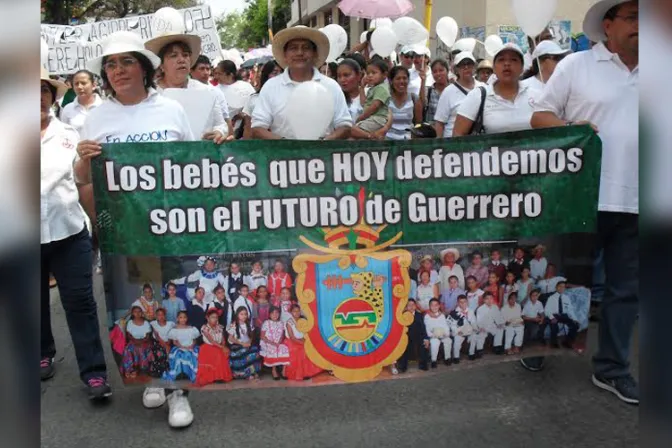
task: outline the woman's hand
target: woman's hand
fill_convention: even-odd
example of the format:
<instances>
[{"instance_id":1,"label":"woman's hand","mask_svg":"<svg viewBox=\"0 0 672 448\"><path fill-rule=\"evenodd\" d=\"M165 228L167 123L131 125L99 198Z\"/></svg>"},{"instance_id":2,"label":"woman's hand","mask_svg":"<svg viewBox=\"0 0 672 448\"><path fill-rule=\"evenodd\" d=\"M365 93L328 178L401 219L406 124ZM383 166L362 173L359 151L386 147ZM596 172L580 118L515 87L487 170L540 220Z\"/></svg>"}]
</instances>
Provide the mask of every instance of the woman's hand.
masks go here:
<instances>
[{"instance_id":1,"label":"woman's hand","mask_svg":"<svg viewBox=\"0 0 672 448\"><path fill-rule=\"evenodd\" d=\"M78 143L77 148L77 152L80 158L84 160L89 160L96 157L100 156L102 153L102 149L101 145L94 141L90 140L83 140Z\"/></svg>"},{"instance_id":2,"label":"woman's hand","mask_svg":"<svg viewBox=\"0 0 672 448\"><path fill-rule=\"evenodd\" d=\"M214 131L206 132L202 137L202 139L207 140L212 140L215 144L219 145L227 141L227 137L220 131L216 130Z\"/></svg>"}]
</instances>

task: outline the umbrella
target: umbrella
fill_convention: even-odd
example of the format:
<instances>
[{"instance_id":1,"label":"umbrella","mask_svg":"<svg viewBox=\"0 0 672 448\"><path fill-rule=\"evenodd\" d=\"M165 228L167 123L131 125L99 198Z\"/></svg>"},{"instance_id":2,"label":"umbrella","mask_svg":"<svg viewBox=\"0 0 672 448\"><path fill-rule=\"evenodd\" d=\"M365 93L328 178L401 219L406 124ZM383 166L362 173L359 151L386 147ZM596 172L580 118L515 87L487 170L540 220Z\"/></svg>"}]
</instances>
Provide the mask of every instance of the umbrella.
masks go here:
<instances>
[{"instance_id":1,"label":"umbrella","mask_svg":"<svg viewBox=\"0 0 672 448\"><path fill-rule=\"evenodd\" d=\"M414 6L410 0L342 0L338 5L340 9L346 16L370 19L381 18L395 18L403 16L414 10Z\"/></svg>"},{"instance_id":2,"label":"umbrella","mask_svg":"<svg viewBox=\"0 0 672 448\"><path fill-rule=\"evenodd\" d=\"M240 67L243 68L251 68L257 65L265 64L267 62L273 59L273 57L269 56L261 56L263 57L255 58L244 61Z\"/></svg>"}]
</instances>

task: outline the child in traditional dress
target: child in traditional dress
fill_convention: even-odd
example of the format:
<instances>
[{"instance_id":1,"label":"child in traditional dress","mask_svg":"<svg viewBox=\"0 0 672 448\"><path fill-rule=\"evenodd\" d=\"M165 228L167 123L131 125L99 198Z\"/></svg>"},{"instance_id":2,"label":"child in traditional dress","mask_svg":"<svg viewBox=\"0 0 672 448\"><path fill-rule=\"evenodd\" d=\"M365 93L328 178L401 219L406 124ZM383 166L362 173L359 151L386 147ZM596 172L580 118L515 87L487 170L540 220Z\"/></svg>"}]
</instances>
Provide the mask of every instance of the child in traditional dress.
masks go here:
<instances>
[{"instance_id":1,"label":"child in traditional dress","mask_svg":"<svg viewBox=\"0 0 672 448\"><path fill-rule=\"evenodd\" d=\"M252 266L252 270L248 276L245 282L248 286L256 299L256 293L261 286L267 287L268 281L268 277L263 271L263 266L261 261L255 261Z\"/></svg>"},{"instance_id":2,"label":"child in traditional dress","mask_svg":"<svg viewBox=\"0 0 672 448\"><path fill-rule=\"evenodd\" d=\"M530 270L529 266L524 266L521 271L521 278L516 282L517 292L517 299L518 303L522 306L526 303L529 297L529 293L531 292L535 285L533 280L530 275Z\"/></svg>"},{"instance_id":3,"label":"child in traditional dress","mask_svg":"<svg viewBox=\"0 0 672 448\"><path fill-rule=\"evenodd\" d=\"M169 368L168 357L171 348L168 333L175 325L175 323L167 320L167 314L165 308L158 308L156 311L156 319L150 323L153 331L152 346L152 359L150 363L150 376L160 379L164 372Z\"/></svg>"},{"instance_id":4,"label":"child in traditional dress","mask_svg":"<svg viewBox=\"0 0 672 448\"><path fill-rule=\"evenodd\" d=\"M258 346L254 344L254 328L250 322L250 316L247 307L237 307L233 322L227 327L228 339L231 348L230 357L230 364L234 379L247 379L251 380L258 379L258 374L261 369L261 357Z\"/></svg>"},{"instance_id":5,"label":"child in traditional dress","mask_svg":"<svg viewBox=\"0 0 672 448\"><path fill-rule=\"evenodd\" d=\"M473 276L469 276L466 280L467 287L467 291L466 295L468 300L469 308L474 312L476 312L477 308L482 305L482 296L484 295L484 291L479 288L477 279Z\"/></svg>"},{"instance_id":6,"label":"child in traditional dress","mask_svg":"<svg viewBox=\"0 0 672 448\"><path fill-rule=\"evenodd\" d=\"M272 299L275 296L279 297L282 289L285 288L291 288L292 284L292 280L290 275L285 271L285 267L283 261L277 260L274 265L274 272L269 275L267 285Z\"/></svg>"},{"instance_id":7,"label":"child in traditional dress","mask_svg":"<svg viewBox=\"0 0 672 448\"><path fill-rule=\"evenodd\" d=\"M431 299L436 298L438 299L439 293L439 288L438 284L431 284L431 275L429 271L424 270L420 272L420 284L417 285L416 294L416 298L415 296L417 306L420 312L425 312L429 311L429 303Z\"/></svg>"},{"instance_id":8,"label":"child in traditional dress","mask_svg":"<svg viewBox=\"0 0 672 448\"><path fill-rule=\"evenodd\" d=\"M216 382L222 382L231 381L233 378L229 361L229 348L227 347L224 327L219 323L220 311L215 308L210 308L206 314L207 323L201 327L201 332L203 339L203 343L200 347L200 351L198 357L198 369L196 378L196 382L199 386L203 386Z\"/></svg>"},{"instance_id":9,"label":"child in traditional dress","mask_svg":"<svg viewBox=\"0 0 672 448\"><path fill-rule=\"evenodd\" d=\"M301 316L301 310L299 304L294 304L291 308L291 312L292 316L285 324L286 337L285 342L289 350L290 361L285 370L285 374L288 380L293 380L298 381L310 379L323 371L312 362L306 355L304 345L305 341L303 333L298 330L297 323Z\"/></svg>"},{"instance_id":10,"label":"child in traditional dress","mask_svg":"<svg viewBox=\"0 0 672 448\"><path fill-rule=\"evenodd\" d=\"M152 286L147 283L143 285L143 293L141 297L132 303L131 307L138 306L141 308L144 317L149 323L155 319L155 311L160 307L160 303L154 298L154 292Z\"/></svg>"},{"instance_id":11,"label":"child in traditional dress","mask_svg":"<svg viewBox=\"0 0 672 448\"><path fill-rule=\"evenodd\" d=\"M501 313L500 308L494 304L494 299L491 293L486 293L483 295L484 303L476 310L476 321L479 335L477 341L476 356L481 358L486 339L488 335L494 336L493 345L495 354L503 354L503 346L502 348L504 329L504 322Z\"/></svg>"},{"instance_id":12,"label":"child in traditional dress","mask_svg":"<svg viewBox=\"0 0 672 448\"><path fill-rule=\"evenodd\" d=\"M430 338L431 362L432 368L436 368L440 345L443 344L444 352L444 363L449 366L452 362L452 341L450 337L450 330L446 316L440 311L440 303L438 299L432 299L430 302L430 311L424 316L424 321L427 333Z\"/></svg>"},{"instance_id":13,"label":"child in traditional dress","mask_svg":"<svg viewBox=\"0 0 672 448\"><path fill-rule=\"evenodd\" d=\"M243 307L247 309L249 318L253 326L256 318L256 314L255 303L249 295L249 287L246 285L242 285L239 290L238 294L238 298L234 301L233 308L236 310Z\"/></svg>"},{"instance_id":14,"label":"child in traditional dress","mask_svg":"<svg viewBox=\"0 0 672 448\"><path fill-rule=\"evenodd\" d=\"M276 307L271 307L269 314L269 319L265 321L261 329L261 337L260 344L261 350L260 354L264 359L264 365L272 368L272 375L274 380L279 380L286 377L286 367L289 363L290 359L288 346L284 343L285 335L285 328L284 324L280 319L280 310ZM282 366L282 371L280 374L277 368Z\"/></svg>"},{"instance_id":15,"label":"child in traditional dress","mask_svg":"<svg viewBox=\"0 0 672 448\"><path fill-rule=\"evenodd\" d=\"M476 325L476 320L474 312L469 309L467 295L459 295L457 303L457 307L448 315L448 321L454 341L453 344L453 363L459 364L460 360L460 353L464 341L467 340L469 344L468 360L476 360L475 356L476 342L474 329Z\"/></svg>"},{"instance_id":16,"label":"child in traditional dress","mask_svg":"<svg viewBox=\"0 0 672 448\"><path fill-rule=\"evenodd\" d=\"M288 288L282 288L280 295L280 299L278 303L278 307L280 308L281 312L281 321L284 323L291 318L291 307L294 302L291 296L291 290Z\"/></svg>"},{"instance_id":17,"label":"child in traditional dress","mask_svg":"<svg viewBox=\"0 0 672 448\"><path fill-rule=\"evenodd\" d=\"M524 327L521 307L519 303L517 303L517 293L514 292L509 295L507 304L504 305L501 310L501 314L505 325L504 348L506 354L508 355L520 353L520 349L523 345Z\"/></svg>"},{"instance_id":18,"label":"child in traditional dress","mask_svg":"<svg viewBox=\"0 0 672 448\"><path fill-rule=\"evenodd\" d=\"M255 325L256 327L261 328L264 322L269 318L270 305L269 297L268 288L262 285L257 288L255 295L256 301L256 305L257 321Z\"/></svg>"},{"instance_id":19,"label":"child in traditional dress","mask_svg":"<svg viewBox=\"0 0 672 448\"><path fill-rule=\"evenodd\" d=\"M199 347L195 344L200 335L200 331L196 328L188 324L188 316L186 312L182 311L178 313L176 326L168 332L168 337L171 341L173 345L169 355L169 370L164 373L162 379L169 381L175 381L182 375L186 376L192 383L195 382L198 368L198 359Z\"/></svg>"},{"instance_id":20,"label":"child in traditional dress","mask_svg":"<svg viewBox=\"0 0 672 448\"><path fill-rule=\"evenodd\" d=\"M484 292L490 292L493 296L494 302L497 306L501 307L503 302L502 303L502 298L503 292L501 287L499 283L499 279L496 273L492 272L488 276L488 283L484 289Z\"/></svg>"},{"instance_id":21,"label":"child in traditional dress","mask_svg":"<svg viewBox=\"0 0 672 448\"><path fill-rule=\"evenodd\" d=\"M508 296L513 292L517 292L518 288L516 281L516 277L514 272L508 271L505 276L505 282L502 288L501 303L508 303Z\"/></svg>"},{"instance_id":22,"label":"child in traditional dress","mask_svg":"<svg viewBox=\"0 0 672 448\"><path fill-rule=\"evenodd\" d=\"M179 311L186 311L186 306L183 300L176 295L177 291L177 286L172 282L167 282L166 289L167 295L162 304L162 306L165 310L166 316L167 321L175 323L177 319L177 315Z\"/></svg>"},{"instance_id":23,"label":"child in traditional dress","mask_svg":"<svg viewBox=\"0 0 672 448\"><path fill-rule=\"evenodd\" d=\"M126 324L126 339L127 343L122 356L122 362L120 368L122 374L127 378L135 378L139 373L148 374L150 369L150 363L152 359L151 346L151 341L152 329L148 321L144 318L142 308L134 305L131 309L131 318Z\"/></svg>"}]
</instances>

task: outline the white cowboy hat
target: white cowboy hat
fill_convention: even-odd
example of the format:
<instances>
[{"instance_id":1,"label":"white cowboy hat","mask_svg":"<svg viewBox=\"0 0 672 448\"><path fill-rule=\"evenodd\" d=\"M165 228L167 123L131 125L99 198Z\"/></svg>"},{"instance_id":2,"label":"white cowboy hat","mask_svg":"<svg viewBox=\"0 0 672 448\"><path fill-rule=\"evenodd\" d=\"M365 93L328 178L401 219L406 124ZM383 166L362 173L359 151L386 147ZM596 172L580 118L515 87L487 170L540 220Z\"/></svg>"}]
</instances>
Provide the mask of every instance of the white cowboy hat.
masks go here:
<instances>
[{"instance_id":1,"label":"white cowboy hat","mask_svg":"<svg viewBox=\"0 0 672 448\"><path fill-rule=\"evenodd\" d=\"M457 66L456 67L465 60L470 60L475 64L476 64L476 60L474 56L471 52L467 51L462 51L455 57L454 62L454 66Z\"/></svg>"},{"instance_id":2,"label":"white cowboy hat","mask_svg":"<svg viewBox=\"0 0 672 448\"><path fill-rule=\"evenodd\" d=\"M186 44L190 48L192 57L191 58L192 66L196 64L197 59L201 52L201 40L200 36L188 34L171 32L166 32L145 42L144 47L158 56L161 50L167 45L179 42Z\"/></svg>"},{"instance_id":3,"label":"white cowboy hat","mask_svg":"<svg viewBox=\"0 0 672 448\"><path fill-rule=\"evenodd\" d=\"M274 36L272 46L273 57L282 68L286 68L287 64L284 53L285 45L292 40L299 39L309 40L315 44L317 48L317 57L314 64L317 68L321 67L325 62L328 56L330 48L329 40L325 34L318 30L303 26L297 26L284 29Z\"/></svg>"},{"instance_id":4,"label":"white cowboy hat","mask_svg":"<svg viewBox=\"0 0 672 448\"><path fill-rule=\"evenodd\" d=\"M102 49L102 55L93 59L89 60L86 64L87 69L97 75L100 75L102 70L102 62L105 57L117 54L135 52L139 53L148 58L154 68L158 68L161 62L159 58L151 51L145 48L139 35L129 31L118 31L109 35L101 41Z\"/></svg>"},{"instance_id":5,"label":"white cowboy hat","mask_svg":"<svg viewBox=\"0 0 672 448\"><path fill-rule=\"evenodd\" d=\"M540 244L537 244L532 250L533 253L539 251L539 250L544 251L546 250L546 247L544 245Z\"/></svg>"},{"instance_id":6,"label":"white cowboy hat","mask_svg":"<svg viewBox=\"0 0 672 448\"><path fill-rule=\"evenodd\" d=\"M512 51L518 53L524 60L524 53L520 47L516 44L512 42L508 42L502 46L497 50L493 56L493 61L496 60L499 55L503 52L508 51Z\"/></svg>"},{"instance_id":7,"label":"white cowboy hat","mask_svg":"<svg viewBox=\"0 0 672 448\"><path fill-rule=\"evenodd\" d=\"M615 6L629 1L631 0L601 0L593 5L586 13L583 23L583 33L593 42L601 42L607 40L607 37L604 31L602 23L607 12Z\"/></svg>"},{"instance_id":8,"label":"white cowboy hat","mask_svg":"<svg viewBox=\"0 0 672 448\"><path fill-rule=\"evenodd\" d=\"M448 248L446 249L445 249L440 252L441 260L443 260L448 253L453 253L455 257L456 260L460 258L460 253L458 249L454 248Z\"/></svg>"},{"instance_id":9,"label":"white cowboy hat","mask_svg":"<svg viewBox=\"0 0 672 448\"><path fill-rule=\"evenodd\" d=\"M552 56L560 55L564 55L570 52L570 50L566 50L561 48L555 41L549 40L544 40L538 44L531 55L533 59L539 58L548 55L554 55Z\"/></svg>"},{"instance_id":10,"label":"white cowboy hat","mask_svg":"<svg viewBox=\"0 0 672 448\"><path fill-rule=\"evenodd\" d=\"M56 89L56 95L54 101L60 98L67 92L68 88L66 84L60 81L51 79L48 72L45 67L41 66L41 81L44 81L48 83Z\"/></svg>"}]
</instances>

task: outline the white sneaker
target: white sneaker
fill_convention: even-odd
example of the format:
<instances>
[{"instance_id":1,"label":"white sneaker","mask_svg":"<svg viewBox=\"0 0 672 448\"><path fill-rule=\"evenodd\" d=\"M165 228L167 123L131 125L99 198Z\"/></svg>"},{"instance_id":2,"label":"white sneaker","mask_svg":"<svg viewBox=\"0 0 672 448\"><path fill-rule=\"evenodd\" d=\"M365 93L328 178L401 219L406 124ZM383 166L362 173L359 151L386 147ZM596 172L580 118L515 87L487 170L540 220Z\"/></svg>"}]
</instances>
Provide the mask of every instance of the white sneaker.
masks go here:
<instances>
[{"instance_id":1,"label":"white sneaker","mask_svg":"<svg viewBox=\"0 0 672 448\"><path fill-rule=\"evenodd\" d=\"M143 395L143 405L147 408L152 409L160 407L166 402L165 390L162 388L149 388L149 387L144 390Z\"/></svg>"},{"instance_id":2,"label":"white sneaker","mask_svg":"<svg viewBox=\"0 0 672 448\"><path fill-rule=\"evenodd\" d=\"M399 373L399 372L396 366L393 365L391 369L392 376L393 375L398 375Z\"/></svg>"},{"instance_id":3,"label":"white sneaker","mask_svg":"<svg viewBox=\"0 0 672 448\"><path fill-rule=\"evenodd\" d=\"M189 426L193 421L193 414L187 397L183 395L183 390L174 390L168 397L169 415L168 419L170 427L177 428L181 428Z\"/></svg>"}]
</instances>

